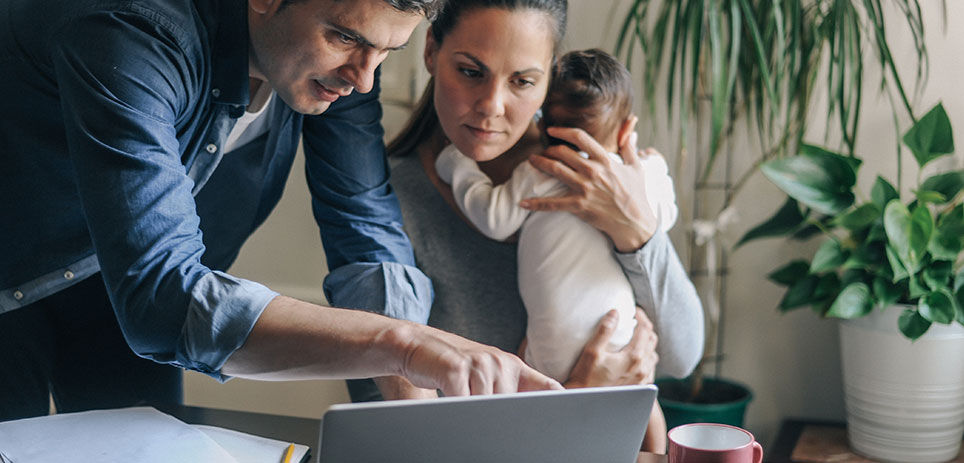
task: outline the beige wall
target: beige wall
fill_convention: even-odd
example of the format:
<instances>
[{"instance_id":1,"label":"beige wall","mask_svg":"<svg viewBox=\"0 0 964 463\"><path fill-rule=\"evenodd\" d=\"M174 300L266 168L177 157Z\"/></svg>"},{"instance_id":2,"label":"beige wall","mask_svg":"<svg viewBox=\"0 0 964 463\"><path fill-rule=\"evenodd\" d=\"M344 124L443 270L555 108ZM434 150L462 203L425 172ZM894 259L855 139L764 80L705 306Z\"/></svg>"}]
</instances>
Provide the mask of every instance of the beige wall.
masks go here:
<instances>
[{"instance_id":1,"label":"beige wall","mask_svg":"<svg viewBox=\"0 0 964 463\"><path fill-rule=\"evenodd\" d=\"M747 425L765 445L773 441L781 419L789 416L843 419L843 408L836 323L819 319L807 309L780 316L775 308L783 293L763 276L778 265L815 247L816 243L798 244L769 239L741 248L732 254L725 302L723 375L749 384L756 395L748 411ZM322 301L320 286L325 267L316 228L311 217L301 160L296 162L284 199L265 225L249 240L232 272L260 281L286 294L310 300ZM186 401L191 404L317 417L332 403L348 400L342 381L318 381L281 384L235 380L223 385L200 375L189 374L186 381ZM964 92L960 92L964 63L956 44L964 43L964 4L949 1L947 34L942 34L936 2L924 2L931 55L931 79L916 108L923 110L942 99L959 134L964 120ZM873 91L865 107L858 149L866 161L859 179L866 191L877 172L893 177L896 138L885 97L875 101ZM571 0L571 26L566 44L571 48L599 47L612 50L619 25L618 17L629 2L625 0ZM769 216L784 201L779 192L758 174L737 199L741 221L725 234L725 241L734 242L745 230ZM672 161L677 150L672 137L641 126L645 142L662 150ZM692 180L683 172L675 172L683 217L688 217ZM409 90L395 72L385 80L393 98L404 98ZM672 234L682 256L687 263L686 224L681 221ZM738 159L749 159L753 148L747 148L747 137L738 135L733 146ZM895 57L902 62L911 56L911 41L896 39ZM405 117L402 111L389 107L385 123L392 130ZM418 36L408 54L395 60L416 62L421 45ZM916 173L905 173L905 183L913 183ZM824 136L817 129L810 138L819 142ZM961 165L961 155L943 165ZM891 34L902 33L901 27L890 27ZM815 129L824 127L820 120L812 122ZM866 85L875 85L875 77L869 77Z\"/></svg>"}]
</instances>

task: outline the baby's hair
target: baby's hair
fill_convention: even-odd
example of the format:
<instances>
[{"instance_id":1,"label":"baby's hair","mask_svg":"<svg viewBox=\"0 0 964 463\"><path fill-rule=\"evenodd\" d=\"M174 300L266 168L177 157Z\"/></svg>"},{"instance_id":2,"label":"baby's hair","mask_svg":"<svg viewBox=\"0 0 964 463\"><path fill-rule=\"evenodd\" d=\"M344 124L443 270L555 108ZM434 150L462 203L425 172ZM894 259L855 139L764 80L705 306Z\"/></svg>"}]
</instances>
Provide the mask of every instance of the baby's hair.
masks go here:
<instances>
[{"instance_id":1,"label":"baby's hair","mask_svg":"<svg viewBox=\"0 0 964 463\"><path fill-rule=\"evenodd\" d=\"M582 128L599 141L612 139L631 112L633 95L631 75L624 65L608 53L599 49L590 49L569 52L558 59L553 68L552 79L546 100L543 107L543 118L546 126L571 127ZM559 140L550 139L550 144L557 144Z\"/></svg>"}]
</instances>

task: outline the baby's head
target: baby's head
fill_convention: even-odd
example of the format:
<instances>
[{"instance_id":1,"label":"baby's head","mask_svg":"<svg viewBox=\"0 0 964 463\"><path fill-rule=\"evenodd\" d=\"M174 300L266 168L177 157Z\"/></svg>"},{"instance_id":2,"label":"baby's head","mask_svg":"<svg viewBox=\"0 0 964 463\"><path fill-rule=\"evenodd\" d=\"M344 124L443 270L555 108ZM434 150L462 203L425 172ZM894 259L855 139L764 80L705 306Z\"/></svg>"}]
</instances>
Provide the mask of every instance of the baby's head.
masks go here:
<instances>
[{"instance_id":1,"label":"baby's head","mask_svg":"<svg viewBox=\"0 0 964 463\"><path fill-rule=\"evenodd\" d=\"M628 122L631 114L633 94L631 76L629 72L615 57L599 49L569 52L558 59L554 67L551 83L543 108L543 127L575 127L583 129L592 136L610 152L616 152L631 130ZM560 140L547 137L549 144L566 144Z\"/></svg>"}]
</instances>

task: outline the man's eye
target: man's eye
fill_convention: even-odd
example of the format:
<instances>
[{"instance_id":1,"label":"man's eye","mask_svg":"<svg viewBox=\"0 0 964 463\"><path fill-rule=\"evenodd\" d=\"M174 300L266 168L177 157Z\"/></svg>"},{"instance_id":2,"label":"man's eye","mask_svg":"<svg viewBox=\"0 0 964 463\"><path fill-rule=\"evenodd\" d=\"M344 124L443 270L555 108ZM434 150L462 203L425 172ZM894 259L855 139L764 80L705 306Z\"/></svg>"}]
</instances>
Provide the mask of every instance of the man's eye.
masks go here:
<instances>
[{"instance_id":1,"label":"man's eye","mask_svg":"<svg viewBox=\"0 0 964 463\"><path fill-rule=\"evenodd\" d=\"M347 34L342 33L338 33L337 37L340 42L346 44L352 44L356 41L354 37Z\"/></svg>"}]
</instances>

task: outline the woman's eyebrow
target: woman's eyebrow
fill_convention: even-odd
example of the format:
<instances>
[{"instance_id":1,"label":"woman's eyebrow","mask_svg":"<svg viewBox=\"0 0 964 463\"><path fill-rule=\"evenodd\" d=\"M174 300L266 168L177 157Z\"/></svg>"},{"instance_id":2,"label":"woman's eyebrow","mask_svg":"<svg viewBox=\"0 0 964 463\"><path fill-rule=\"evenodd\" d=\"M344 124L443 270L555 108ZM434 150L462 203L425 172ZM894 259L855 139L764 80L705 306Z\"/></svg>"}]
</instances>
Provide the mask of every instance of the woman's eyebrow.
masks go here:
<instances>
[{"instance_id":1,"label":"woman's eyebrow","mask_svg":"<svg viewBox=\"0 0 964 463\"><path fill-rule=\"evenodd\" d=\"M460 55L470 60L478 67L483 71L487 71L490 69L483 62L471 54L467 52L456 52L455 55ZM513 76L525 75L534 73L545 74L545 71L537 67L532 67L534 68L530 68L514 72Z\"/></svg>"}]
</instances>

